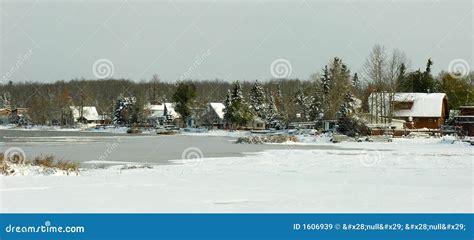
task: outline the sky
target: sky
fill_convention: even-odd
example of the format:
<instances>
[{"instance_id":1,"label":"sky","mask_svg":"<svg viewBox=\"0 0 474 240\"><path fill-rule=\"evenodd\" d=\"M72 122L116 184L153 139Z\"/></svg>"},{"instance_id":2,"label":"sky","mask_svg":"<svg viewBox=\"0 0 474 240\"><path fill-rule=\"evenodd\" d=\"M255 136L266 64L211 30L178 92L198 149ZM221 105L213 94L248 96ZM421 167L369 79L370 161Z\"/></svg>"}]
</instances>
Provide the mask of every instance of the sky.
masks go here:
<instances>
[{"instance_id":1,"label":"sky","mask_svg":"<svg viewBox=\"0 0 474 240\"><path fill-rule=\"evenodd\" d=\"M2 83L27 81L50 82L80 78L92 79L109 78L124 78L136 81L149 80L156 73L164 81L174 81L182 79L263 80L281 77L308 79L312 73L318 72L335 56L342 58L353 72L362 73L365 60L375 44L384 45L387 50L400 49L409 57L412 69L424 68L428 57L434 60L433 73L454 68L473 69L473 4L472 0L460 1L385 1L379 0L357 1L301 1L184 1L176 0L156 1L108 0L84 1L68 0L28 1L0 0L0 38L1 46L0 79Z\"/></svg>"}]
</instances>

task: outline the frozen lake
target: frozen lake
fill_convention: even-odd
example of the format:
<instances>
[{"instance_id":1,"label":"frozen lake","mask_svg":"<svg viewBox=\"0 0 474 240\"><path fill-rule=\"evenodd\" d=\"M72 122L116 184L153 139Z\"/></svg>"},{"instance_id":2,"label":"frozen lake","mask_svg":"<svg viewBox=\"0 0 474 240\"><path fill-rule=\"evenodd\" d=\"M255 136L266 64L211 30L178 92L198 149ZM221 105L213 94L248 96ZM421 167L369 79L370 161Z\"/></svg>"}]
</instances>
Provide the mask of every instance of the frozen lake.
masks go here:
<instances>
[{"instance_id":1,"label":"frozen lake","mask_svg":"<svg viewBox=\"0 0 474 240\"><path fill-rule=\"evenodd\" d=\"M200 156L206 158L235 157L242 156L248 153L254 153L270 149L333 149L338 147L325 145L319 146L275 145L235 144L236 138L216 136L162 135L134 135L99 132L83 132L16 130L0 130L0 144L3 151L11 147L19 147L24 150L28 158L33 158L40 155L53 155L60 159L82 162L84 166L89 166L86 162L99 160L104 163L95 163L101 165L108 161L115 162L132 162L154 164L168 164L170 160L182 159L183 154L193 157Z\"/></svg>"}]
</instances>

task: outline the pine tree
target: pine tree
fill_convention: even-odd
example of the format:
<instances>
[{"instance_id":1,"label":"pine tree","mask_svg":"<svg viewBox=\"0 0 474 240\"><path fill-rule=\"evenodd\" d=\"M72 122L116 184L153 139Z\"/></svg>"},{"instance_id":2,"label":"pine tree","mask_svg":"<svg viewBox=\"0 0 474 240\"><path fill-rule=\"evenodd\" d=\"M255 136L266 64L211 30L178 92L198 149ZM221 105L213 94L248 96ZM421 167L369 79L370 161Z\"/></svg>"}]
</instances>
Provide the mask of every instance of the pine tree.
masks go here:
<instances>
[{"instance_id":1,"label":"pine tree","mask_svg":"<svg viewBox=\"0 0 474 240\"><path fill-rule=\"evenodd\" d=\"M177 87L175 92L172 97L174 103L175 101L176 105L175 110L181 115L183 122L183 126L185 126L188 119L192 114L191 109L191 105L194 100L196 97L196 88L194 84L190 82L180 82Z\"/></svg>"},{"instance_id":2,"label":"pine tree","mask_svg":"<svg viewBox=\"0 0 474 240\"><path fill-rule=\"evenodd\" d=\"M352 80L352 85L354 89L359 90L360 88L360 81L357 73L354 73Z\"/></svg>"},{"instance_id":3,"label":"pine tree","mask_svg":"<svg viewBox=\"0 0 474 240\"><path fill-rule=\"evenodd\" d=\"M225 105L224 112L224 119L226 122L230 122L232 118L232 108L231 110L232 104L232 94L230 89L227 90L226 100L224 102L224 107Z\"/></svg>"},{"instance_id":4,"label":"pine tree","mask_svg":"<svg viewBox=\"0 0 474 240\"><path fill-rule=\"evenodd\" d=\"M350 114L354 113L354 99L351 93L349 92L348 91L345 95L344 100L340 107L340 118L347 118L351 115Z\"/></svg>"},{"instance_id":5,"label":"pine tree","mask_svg":"<svg viewBox=\"0 0 474 240\"><path fill-rule=\"evenodd\" d=\"M294 103L297 105L301 115L301 119L302 118L306 120L309 120L310 116L309 115L309 111L310 113L312 99L305 94L302 88L298 88L297 92L295 94Z\"/></svg>"},{"instance_id":6,"label":"pine tree","mask_svg":"<svg viewBox=\"0 0 474 240\"><path fill-rule=\"evenodd\" d=\"M235 81L233 89L231 99L233 100L229 109L231 112L231 116L230 121L237 124L241 126L247 124L253 117L249 107L245 101L243 94L242 86L239 81Z\"/></svg>"},{"instance_id":7,"label":"pine tree","mask_svg":"<svg viewBox=\"0 0 474 240\"><path fill-rule=\"evenodd\" d=\"M330 80L330 75L327 64L323 70L323 75L321 79L321 83L323 88L323 92L326 97L329 94L331 78Z\"/></svg>"},{"instance_id":8,"label":"pine tree","mask_svg":"<svg viewBox=\"0 0 474 240\"><path fill-rule=\"evenodd\" d=\"M132 108L135 103L135 98L133 97L125 97L121 95L117 98L114 109L113 116L113 123L116 125L125 125L129 123L129 122L134 119L131 119L132 115L130 114L132 110Z\"/></svg>"},{"instance_id":9,"label":"pine tree","mask_svg":"<svg viewBox=\"0 0 474 240\"><path fill-rule=\"evenodd\" d=\"M256 80L251 90L250 99L250 103L254 114L262 119L266 119L267 118L266 113L267 107L265 93L262 85Z\"/></svg>"},{"instance_id":10,"label":"pine tree","mask_svg":"<svg viewBox=\"0 0 474 240\"><path fill-rule=\"evenodd\" d=\"M280 124L277 124L278 118L278 111L275 102L275 100L271 92L269 91L268 90L266 99L268 99L268 100L265 119L267 124L268 125L274 127L275 127Z\"/></svg>"}]
</instances>

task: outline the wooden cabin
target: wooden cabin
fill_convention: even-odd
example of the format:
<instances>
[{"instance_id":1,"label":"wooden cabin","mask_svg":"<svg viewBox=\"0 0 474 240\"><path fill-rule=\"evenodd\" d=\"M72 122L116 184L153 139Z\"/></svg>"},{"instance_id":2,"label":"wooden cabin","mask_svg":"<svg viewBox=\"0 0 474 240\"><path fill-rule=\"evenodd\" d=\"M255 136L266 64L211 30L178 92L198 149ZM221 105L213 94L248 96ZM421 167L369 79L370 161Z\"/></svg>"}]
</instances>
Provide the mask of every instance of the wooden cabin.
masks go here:
<instances>
[{"instance_id":1,"label":"wooden cabin","mask_svg":"<svg viewBox=\"0 0 474 240\"><path fill-rule=\"evenodd\" d=\"M410 129L439 129L444 123L449 114L448 101L447 97L445 93L376 93L372 93L369 97L368 102L370 114L379 116L380 117L390 117L389 115L394 119L406 120L405 128ZM390 107L394 107L392 113L390 114Z\"/></svg>"}]
</instances>

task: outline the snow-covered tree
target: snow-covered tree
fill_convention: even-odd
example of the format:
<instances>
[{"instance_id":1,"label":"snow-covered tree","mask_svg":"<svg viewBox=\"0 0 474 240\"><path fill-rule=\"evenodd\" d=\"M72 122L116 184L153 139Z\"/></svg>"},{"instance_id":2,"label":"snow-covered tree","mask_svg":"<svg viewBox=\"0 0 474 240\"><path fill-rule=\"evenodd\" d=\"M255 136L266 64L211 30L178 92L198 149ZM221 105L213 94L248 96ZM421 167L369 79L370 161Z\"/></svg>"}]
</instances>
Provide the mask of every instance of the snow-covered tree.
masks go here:
<instances>
[{"instance_id":1,"label":"snow-covered tree","mask_svg":"<svg viewBox=\"0 0 474 240\"><path fill-rule=\"evenodd\" d=\"M232 94L230 89L228 89L227 92L226 98L224 102L224 107L225 105L224 112L224 119L226 122L230 122L232 118L232 109L231 111L232 103Z\"/></svg>"},{"instance_id":2,"label":"snow-covered tree","mask_svg":"<svg viewBox=\"0 0 474 240\"><path fill-rule=\"evenodd\" d=\"M264 90L262 85L256 80L253 85L250 95L250 105L255 115L263 119L267 118L266 114L267 108L266 98Z\"/></svg>"},{"instance_id":3,"label":"snow-covered tree","mask_svg":"<svg viewBox=\"0 0 474 240\"><path fill-rule=\"evenodd\" d=\"M345 94L344 102L341 104L340 109L340 118L346 118L350 116L355 110L355 100L351 93L349 92Z\"/></svg>"},{"instance_id":4,"label":"snow-covered tree","mask_svg":"<svg viewBox=\"0 0 474 240\"><path fill-rule=\"evenodd\" d=\"M116 125L124 125L129 123L133 114L130 112L133 110L132 108L136 101L134 97L129 97L119 96L116 101L113 114L113 123Z\"/></svg>"},{"instance_id":5,"label":"snow-covered tree","mask_svg":"<svg viewBox=\"0 0 474 240\"><path fill-rule=\"evenodd\" d=\"M231 124L244 125L248 122L253 118L250 108L243 97L243 93L242 86L238 80L234 84L231 96L230 95L231 102L230 100L230 105L226 110L225 114L228 119L231 123Z\"/></svg>"},{"instance_id":6,"label":"snow-covered tree","mask_svg":"<svg viewBox=\"0 0 474 240\"><path fill-rule=\"evenodd\" d=\"M276 127L277 123L279 120L279 116L277 108L275 102L275 100L271 92L269 91L268 90L266 99L268 99L267 107L265 113L266 117L265 119L267 124L272 127Z\"/></svg>"},{"instance_id":7,"label":"snow-covered tree","mask_svg":"<svg viewBox=\"0 0 474 240\"><path fill-rule=\"evenodd\" d=\"M300 114L301 114L301 118L306 119L304 120L309 120L310 116L310 113L312 98L307 96L303 90L302 88L299 88L295 94L294 102L297 106Z\"/></svg>"}]
</instances>

